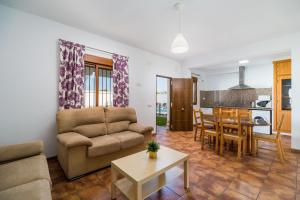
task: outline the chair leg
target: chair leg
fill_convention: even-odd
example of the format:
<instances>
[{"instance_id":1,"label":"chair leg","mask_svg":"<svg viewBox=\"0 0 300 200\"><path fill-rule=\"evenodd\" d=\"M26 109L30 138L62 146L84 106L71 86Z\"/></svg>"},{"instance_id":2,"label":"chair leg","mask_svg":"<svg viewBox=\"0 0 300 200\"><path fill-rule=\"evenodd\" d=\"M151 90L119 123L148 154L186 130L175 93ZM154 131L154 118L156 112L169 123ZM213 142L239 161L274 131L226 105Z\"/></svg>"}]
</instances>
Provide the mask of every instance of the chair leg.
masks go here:
<instances>
[{"instance_id":1,"label":"chair leg","mask_svg":"<svg viewBox=\"0 0 300 200\"><path fill-rule=\"evenodd\" d=\"M285 154L283 146L281 140L279 140L280 145L283 159L286 160L285 158Z\"/></svg>"},{"instance_id":2,"label":"chair leg","mask_svg":"<svg viewBox=\"0 0 300 200\"><path fill-rule=\"evenodd\" d=\"M197 133L198 129L197 125L195 130L194 137L194 141L196 141Z\"/></svg>"},{"instance_id":3,"label":"chair leg","mask_svg":"<svg viewBox=\"0 0 300 200\"><path fill-rule=\"evenodd\" d=\"M206 133L202 132L200 140L201 140L201 150L205 149L204 148L204 138L205 134Z\"/></svg>"},{"instance_id":4,"label":"chair leg","mask_svg":"<svg viewBox=\"0 0 300 200\"><path fill-rule=\"evenodd\" d=\"M245 155L247 151L247 144L248 144L246 139L244 139L243 142L243 155Z\"/></svg>"},{"instance_id":5,"label":"chair leg","mask_svg":"<svg viewBox=\"0 0 300 200\"><path fill-rule=\"evenodd\" d=\"M218 153L219 143L219 137L220 136L216 135L216 142L215 147L216 153Z\"/></svg>"},{"instance_id":6,"label":"chair leg","mask_svg":"<svg viewBox=\"0 0 300 200\"><path fill-rule=\"evenodd\" d=\"M224 155L223 154L224 138L221 134L220 147L220 156Z\"/></svg>"},{"instance_id":7,"label":"chair leg","mask_svg":"<svg viewBox=\"0 0 300 200\"><path fill-rule=\"evenodd\" d=\"M277 151L280 161L283 162L283 157L282 156L280 144L278 139L276 143L277 145Z\"/></svg>"},{"instance_id":8,"label":"chair leg","mask_svg":"<svg viewBox=\"0 0 300 200\"><path fill-rule=\"evenodd\" d=\"M251 146L252 150L251 148L252 152L252 155L255 156L256 156L256 149L257 151L256 146L256 139L254 138L252 138L251 144L252 142Z\"/></svg>"},{"instance_id":9,"label":"chair leg","mask_svg":"<svg viewBox=\"0 0 300 200\"><path fill-rule=\"evenodd\" d=\"M255 143L255 153L258 154L258 140L256 140Z\"/></svg>"},{"instance_id":10,"label":"chair leg","mask_svg":"<svg viewBox=\"0 0 300 200\"><path fill-rule=\"evenodd\" d=\"M237 159L240 160L241 158L241 147L242 143L241 139L238 139L238 150Z\"/></svg>"}]
</instances>

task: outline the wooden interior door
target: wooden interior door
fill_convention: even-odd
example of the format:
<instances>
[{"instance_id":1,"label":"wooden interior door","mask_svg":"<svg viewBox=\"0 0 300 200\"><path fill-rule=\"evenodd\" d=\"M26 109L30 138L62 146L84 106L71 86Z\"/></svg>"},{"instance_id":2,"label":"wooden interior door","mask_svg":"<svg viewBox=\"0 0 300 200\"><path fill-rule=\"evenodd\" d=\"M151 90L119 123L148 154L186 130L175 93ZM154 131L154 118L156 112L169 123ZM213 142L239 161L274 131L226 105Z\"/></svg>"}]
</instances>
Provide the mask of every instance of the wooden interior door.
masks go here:
<instances>
[{"instance_id":1,"label":"wooden interior door","mask_svg":"<svg viewBox=\"0 0 300 200\"><path fill-rule=\"evenodd\" d=\"M193 86L192 79L182 78L173 78L171 81L171 125L170 127L172 131L192 131L193 129L193 99L192 90Z\"/></svg>"},{"instance_id":2,"label":"wooden interior door","mask_svg":"<svg viewBox=\"0 0 300 200\"><path fill-rule=\"evenodd\" d=\"M287 60L275 61L274 64L274 119L274 124L273 128L276 130L279 123L279 121L282 115L284 115L284 120L281 128L282 132L290 133L291 131L291 98L290 94L291 86L291 60L289 59Z\"/></svg>"}]
</instances>

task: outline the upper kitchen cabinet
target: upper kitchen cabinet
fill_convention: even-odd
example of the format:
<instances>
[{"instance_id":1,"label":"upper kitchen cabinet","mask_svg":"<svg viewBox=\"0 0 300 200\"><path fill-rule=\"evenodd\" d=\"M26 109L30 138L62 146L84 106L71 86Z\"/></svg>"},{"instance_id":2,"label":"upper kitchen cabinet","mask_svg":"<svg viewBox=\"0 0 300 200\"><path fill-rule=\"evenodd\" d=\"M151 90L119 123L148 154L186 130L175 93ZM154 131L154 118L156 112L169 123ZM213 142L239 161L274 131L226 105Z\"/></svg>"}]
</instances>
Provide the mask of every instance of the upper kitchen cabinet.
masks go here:
<instances>
[{"instance_id":1,"label":"upper kitchen cabinet","mask_svg":"<svg viewBox=\"0 0 300 200\"><path fill-rule=\"evenodd\" d=\"M290 133L291 131L291 88L292 90L291 83L292 83L291 76L291 61L292 60L289 59L285 60L275 61L273 62L274 68L274 128L276 131L281 115L284 115L284 121L282 127L282 131L285 132Z\"/></svg>"}]
</instances>

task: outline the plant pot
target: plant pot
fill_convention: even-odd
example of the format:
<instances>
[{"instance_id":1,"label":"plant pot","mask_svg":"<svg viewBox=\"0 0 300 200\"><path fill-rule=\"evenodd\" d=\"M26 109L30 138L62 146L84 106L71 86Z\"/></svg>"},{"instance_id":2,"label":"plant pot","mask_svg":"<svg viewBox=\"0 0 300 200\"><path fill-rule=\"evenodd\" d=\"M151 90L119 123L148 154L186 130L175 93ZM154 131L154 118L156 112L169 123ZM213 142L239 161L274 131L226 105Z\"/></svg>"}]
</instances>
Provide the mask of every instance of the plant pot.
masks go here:
<instances>
[{"instance_id":1,"label":"plant pot","mask_svg":"<svg viewBox=\"0 0 300 200\"><path fill-rule=\"evenodd\" d=\"M158 158L157 157L157 152L149 152L149 158L154 159Z\"/></svg>"}]
</instances>

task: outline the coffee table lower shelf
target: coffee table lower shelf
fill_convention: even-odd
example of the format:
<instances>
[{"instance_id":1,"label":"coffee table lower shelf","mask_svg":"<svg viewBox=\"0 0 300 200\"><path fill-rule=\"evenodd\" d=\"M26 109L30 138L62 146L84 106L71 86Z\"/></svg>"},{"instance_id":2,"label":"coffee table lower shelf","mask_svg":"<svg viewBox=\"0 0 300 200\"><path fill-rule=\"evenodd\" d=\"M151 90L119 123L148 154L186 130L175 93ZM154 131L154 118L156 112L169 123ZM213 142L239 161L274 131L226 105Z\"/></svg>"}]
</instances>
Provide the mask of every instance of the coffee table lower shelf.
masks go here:
<instances>
[{"instance_id":1,"label":"coffee table lower shelf","mask_svg":"<svg viewBox=\"0 0 300 200\"><path fill-rule=\"evenodd\" d=\"M154 178L143 184L142 189L142 199L144 199L151 195L153 193L159 190L166 185L173 179L179 176L183 173L183 170L178 167L175 167L158 176ZM115 182L114 185L130 200L135 200L136 198L136 193L135 188L133 183L131 182L126 178L122 178Z\"/></svg>"}]
</instances>

